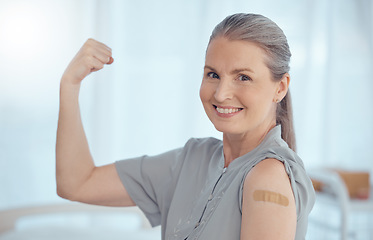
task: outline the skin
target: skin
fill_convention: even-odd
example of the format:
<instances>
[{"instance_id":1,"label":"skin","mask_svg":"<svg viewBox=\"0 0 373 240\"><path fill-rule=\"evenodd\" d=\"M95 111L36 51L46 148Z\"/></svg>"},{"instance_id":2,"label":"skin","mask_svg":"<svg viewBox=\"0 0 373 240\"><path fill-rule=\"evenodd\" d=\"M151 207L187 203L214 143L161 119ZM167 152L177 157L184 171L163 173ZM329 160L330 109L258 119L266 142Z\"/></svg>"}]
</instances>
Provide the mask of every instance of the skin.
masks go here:
<instances>
[{"instance_id":1,"label":"skin","mask_svg":"<svg viewBox=\"0 0 373 240\"><path fill-rule=\"evenodd\" d=\"M281 80L276 82L272 80L270 71L266 64L267 57L264 51L254 43L243 41L233 41L223 37L218 37L210 43L206 55L204 74L200 90L200 97L207 115L217 130L223 132L223 145L226 168L235 159L249 152L259 145L268 132L276 125L276 101L281 99L286 95L290 79L289 75L285 74ZM243 192L242 222L241 229L241 239L249 240L256 239L264 240L268 239L294 239L296 224L295 202L288 176L282 163L275 159L266 159L254 167L248 174L245 180ZM271 191L282 195L289 199L289 204L285 206L271 202L255 201L253 195L256 190Z\"/></svg>"},{"instance_id":2,"label":"skin","mask_svg":"<svg viewBox=\"0 0 373 240\"><path fill-rule=\"evenodd\" d=\"M113 61L111 49L105 45L93 39L88 39L72 60L62 76L60 84L60 108L57 132L56 149L56 172L57 194L62 197L70 200L99 205L114 206L134 206L134 203L123 186L117 174L114 164L98 167L95 166L92 158L82 124L78 100L81 82L88 74L100 70L107 64L111 64Z\"/></svg>"},{"instance_id":3,"label":"skin","mask_svg":"<svg viewBox=\"0 0 373 240\"><path fill-rule=\"evenodd\" d=\"M266 56L263 50L253 43L242 41L231 41L223 37L220 37L213 40L209 46L206 55L204 74L200 90L200 97L206 113L210 120L218 131L223 132L223 138L226 166L236 158L245 154L252 150L262 141L265 136L276 124L276 100L281 99L286 95L290 78L287 73L280 82L271 81L271 74L265 63ZM223 108L239 109L239 111L231 116L228 114L218 114L216 106Z\"/></svg>"},{"instance_id":4,"label":"skin","mask_svg":"<svg viewBox=\"0 0 373 240\"><path fill-rule=\"evenodd\" d=\"M241 234L240 240L271 240L275 239L282 240L294 239L296 226L296 210L294 196L290 184L288 176L285 171L284 166L281 162L275 159L266 159L261 162L252 169L248 174L244 182L242 211ZM256 201L253 196L255 190L264 190L278 193L284 196L289 200L289 204L285 206L272 202Z\"/></svg>"},{"instance_id":5,"label":"skin","mask_svg":"<svg viewBox=\"0 0 373 240\"><path fill-rule=\"evenodd\" d=\"M223 144L226 167L230 164L234 159L245 154L255 148L263 139L270 129L275 126L275 120L276 100L285 97L290 79L288 73L278 82L271 81L270 73L265 64L266 56L262 50L254 44L240 41L231 41L224 38L217 38L211 42L207 51L205 71L201 86L200 95L205 111L217 130L223 132ZM69 200L99 205L112 206L134 206L135 204L128 194L117 174L114 164L99 167L95 167L81 121L79 105L79 96L81 81L89 74L96 71L113 62L111 48L90 38L73 59L62 76L60 84L60 108L57 132L56 151L56 169L57 191L58 195ZM267 159L255 166L246 177L244 185L242 214L241 239L249 240L256 239L294 239L296 222L295 203L289 180L282 163L274 159ZM253 196L254 190L264 190L279 193L289 199L289 205L285 207L274 203L254 200ZM224 113L224 108L231 108L239 111L229 114ZM219 114L214 106L221 108Z\"/></svg>"}]
</instances>

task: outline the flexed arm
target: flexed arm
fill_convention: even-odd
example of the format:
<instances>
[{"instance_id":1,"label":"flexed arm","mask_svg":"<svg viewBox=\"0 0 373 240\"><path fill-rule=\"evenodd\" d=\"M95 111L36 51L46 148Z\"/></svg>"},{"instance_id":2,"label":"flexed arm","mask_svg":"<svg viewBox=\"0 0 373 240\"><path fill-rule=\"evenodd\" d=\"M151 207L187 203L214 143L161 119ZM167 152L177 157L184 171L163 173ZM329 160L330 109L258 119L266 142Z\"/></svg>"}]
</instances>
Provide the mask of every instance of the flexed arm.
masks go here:
<instances>
[{"instance_id":1,"label":"flexed arm","mask_svg":"<svg viewBox=\"0 0 373 240\"><path fill-rule=\"evenodd\" d=\"M82 124L79 103L79 93L82 80L89 74L103 68L105 64L111 64L113 61L111 49L105 45L93 39L88 39L73 59L63 74L60 85L60 107L57 132L56 149L56 170L57 192L59 196L70 200L102 205L110 205L129 206L134 205L120 181L113 164L101 167L96 167L92 158Z\"/></svg>"}]
</instances>

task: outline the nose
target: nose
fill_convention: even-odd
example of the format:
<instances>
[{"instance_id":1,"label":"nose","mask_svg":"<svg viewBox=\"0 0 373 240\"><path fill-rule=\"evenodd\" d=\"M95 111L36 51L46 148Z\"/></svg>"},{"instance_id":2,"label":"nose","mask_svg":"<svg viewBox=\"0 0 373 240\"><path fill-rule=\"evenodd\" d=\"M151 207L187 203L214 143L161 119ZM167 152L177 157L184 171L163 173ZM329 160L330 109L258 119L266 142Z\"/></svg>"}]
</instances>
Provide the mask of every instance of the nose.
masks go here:
<instances>
[{"instance_id":1,"label":"nose","mask_svg":"<svg viewBox=\"0 0 373 240\"><path fill-rule=\"evenodd\" d=\"M229 81L228 81L221 79L215 91L214 98L219 102L224 102L225 100L229 100L233 98L233 89Z\"/></svg>"}]
</instances>

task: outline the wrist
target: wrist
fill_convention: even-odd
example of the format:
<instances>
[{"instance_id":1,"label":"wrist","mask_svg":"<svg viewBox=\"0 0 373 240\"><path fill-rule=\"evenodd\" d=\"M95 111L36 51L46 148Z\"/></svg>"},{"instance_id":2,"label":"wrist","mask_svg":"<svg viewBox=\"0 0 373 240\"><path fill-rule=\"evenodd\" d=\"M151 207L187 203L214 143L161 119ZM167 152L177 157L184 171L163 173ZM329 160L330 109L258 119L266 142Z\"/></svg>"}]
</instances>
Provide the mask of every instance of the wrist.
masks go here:
<instances>
[{"instance_id":1,"label":"wrist","mask_svg":"<svg viewBox=\"0 0 373 240\"><path fill-rule=\"evenodd\" d=\"M75 99L75 98L77 99L79 95L81 83L73 83L68 80L70 79L66 79L63 77L60 82L60 94L61 100L64 99L66 99L66 97L71 100Z\"/></svg>"},{"instance_id":2,"label":"wrist","mask_svg":"<svg viewBox=\"0 0 373 240\"><path fill-rule=\"evenodd\" d=\"M61 85L63 82L63 84L67 83L65 84L80 85L81 81L82 80L77 80L75 79L77 78L72 75L65 72L62 76L61 79Z\"/></svg>"},{"instance_id":3,"label":"wrist","mask_svg":"<svg viewBox=\"0 0 373 240\"><path fill-rule=\"evenodd\" d=\"M63 88L61 87L68 88L72 88L76 89L77 88L79 89L81 85L81 82L80 81L76 81L72 80L72 78L68 76L64 75L63 75L60 81L60 87Z\"/></svg>"}]
</instances>

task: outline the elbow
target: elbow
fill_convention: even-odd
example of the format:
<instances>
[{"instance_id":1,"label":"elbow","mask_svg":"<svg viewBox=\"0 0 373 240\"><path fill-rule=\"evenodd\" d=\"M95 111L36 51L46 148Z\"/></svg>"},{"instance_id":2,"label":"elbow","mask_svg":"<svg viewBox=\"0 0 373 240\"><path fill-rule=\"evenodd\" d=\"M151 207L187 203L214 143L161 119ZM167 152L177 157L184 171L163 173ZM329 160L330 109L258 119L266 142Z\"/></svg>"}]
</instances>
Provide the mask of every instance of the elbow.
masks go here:
<instances>
[{"instance_id":1,"label":"elbow","mask_svg":"<svg viewBox=\"0 0 373 240\"><path fill-rule=\"evenodd\" d=\"M58 196L66 200L77 202L79 202L79 199L73 194L69 191L67 191L57 187L57 188L56 192Z\"/></svg>"},{"instance_id":2,"label":"elbow","mask_svg":"<svg viewBox=\"0 0 373 240\"><path fill-rule=\"evenodd\" d=\"M58 173L58 171L56 171L56 192L58 196L64 199L68 199L68 191L66 191L66 186L65 188L62 180Z\"/></svg>"},{"instance_id":3,"label":"elbow","mask_svg":"<svg viewBox=\"0 0 373 240\"><path fill-rule=\"evenodd\" d=\"M56 191L57 195L62 198L65 199L67 199L67 195L65 191L61 190L61 188L57 186Z\"/></svg>"},{"instance_id":4,"label":"elbow","mask_svg":"<svg viewBox=\"0 0 373 240\"><path fill-rule=\"evenodd\" d=\"M56 183L56 192L58 196L64 199L74 201L74 192L76 189L76 187L73 180L71 176L66 176L66 174L61 174L61 173L57 168L56 175L56 179L55 177Z\"/></svg>"},{"instance_id":5,"label":"elbow","mask_svg":"<svg viewBox=\"0 0 373 240\"><path fill-rule=\"evenodd\" d=\"M57 180L56 188L56 192L58 196L62 198L67 200L76 201L72 189L63 184L58 181Z\"/></svg>"},{"instance_id":6,"label":"elbow","mask_svg":"<svg viewBox=\"0 0 373 240\"><path fill-rule=\"evenodd\" d=\"M59 172L57 169L56 174L56 192L58 196L64 199L72 201L76 201L80 202L83 198L84 200L84 195L86 195L85 187L88 179L91 174L86 174L85 173L83 177L79 176L74 176L70 174L62 174L60 170Z\"/></svg>"},{"instance_id":7,"label":"elbow","mask_svg":"<svg viewBox=\"0 0 373 240\"><path fill-rule=\"evenodd\" d=\"M57 184L56 191L57 195L62 198L68 200L72 200L72 197L70 193L65 189Z\"/></svg>"}]
</instances>

